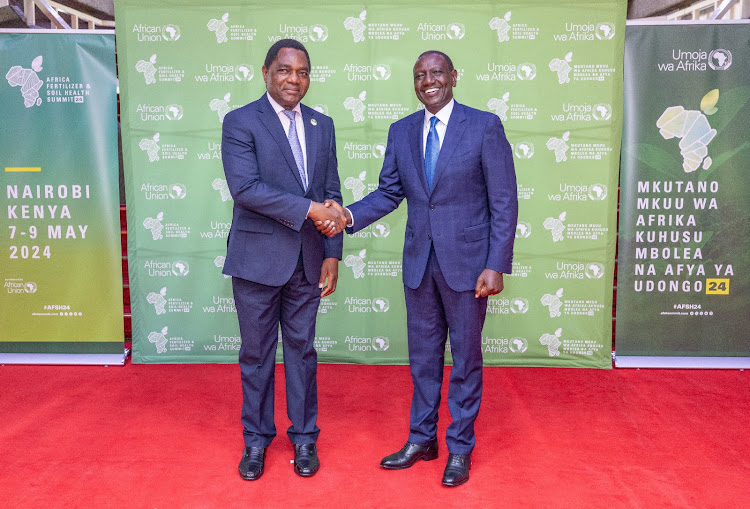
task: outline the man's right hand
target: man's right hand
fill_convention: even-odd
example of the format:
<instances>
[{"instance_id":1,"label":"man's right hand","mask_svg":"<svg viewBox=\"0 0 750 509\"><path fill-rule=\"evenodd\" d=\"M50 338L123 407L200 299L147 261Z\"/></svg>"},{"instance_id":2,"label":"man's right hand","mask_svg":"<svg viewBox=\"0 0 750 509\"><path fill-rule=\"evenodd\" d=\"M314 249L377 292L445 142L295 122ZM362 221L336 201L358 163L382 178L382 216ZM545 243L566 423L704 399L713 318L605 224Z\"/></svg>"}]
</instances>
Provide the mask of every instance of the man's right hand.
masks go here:
<instances>
[{"instance_id":1,"label":"man's right hand","mask_svg":"<svg viewBox=\"0 0 750 509\"><path fill-rule=\"evenodd\" d=\"M328 236L333 236L344 230L343 228L339 228L337 224L331 221L316 221L315 225L320 232ZM328 208L337 210L338 213L343 215L344 219L344 227L352 223L352 219L349 211L333 200L328 199L324 201L323 205Z\"/></svg>"},{"instance_id":2,"label":"man's right hand","mask_svg":"<svg viewBox=\"0 0 750 509\"><path fill-rule=\"evenodd\" d=\"M313 220L315 225L321 232L330 237L342 232L345 228L347 223L347 217L344 210L339 204L332 200L325 200L326 203L312 202L308 217Z\"/></svg>"}]
</instances>

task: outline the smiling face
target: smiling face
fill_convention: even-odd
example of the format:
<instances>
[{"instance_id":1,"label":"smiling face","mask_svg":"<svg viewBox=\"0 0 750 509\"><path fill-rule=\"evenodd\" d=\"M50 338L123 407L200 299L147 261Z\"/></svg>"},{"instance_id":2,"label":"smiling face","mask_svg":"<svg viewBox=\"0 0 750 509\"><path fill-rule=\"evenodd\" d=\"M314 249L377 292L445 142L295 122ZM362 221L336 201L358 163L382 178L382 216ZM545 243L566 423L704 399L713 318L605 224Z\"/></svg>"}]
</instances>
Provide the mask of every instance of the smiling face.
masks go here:
<instances>
[{"instance_id":1,"label":"smiling face","mask_svg":"<svg viewBox=\"0 0 750 509\"><path fill-rule=\"evenodd\" d=\"M457 73L455 69L451 70L449 64L442 55L434 53L428 53L417 60L414 69L414 86L417 97L431 113L435 114L452 100L453 96L452 88L457 85Z\"/></svg>"},{"instance_id":2,"label":"smiling face","mask_svg":"<svg viewBox=\"0 0 750 509\"><path fill-rule=\"evenodd\" d=\"M263 66L262 71L267 90L271 97L280 105L286 109L293 109L304 97L309 87L310 81L309 75L310 71L308 60L304 52L291 48L282 48L269 67Z\"/></svg>"}]
</instances>

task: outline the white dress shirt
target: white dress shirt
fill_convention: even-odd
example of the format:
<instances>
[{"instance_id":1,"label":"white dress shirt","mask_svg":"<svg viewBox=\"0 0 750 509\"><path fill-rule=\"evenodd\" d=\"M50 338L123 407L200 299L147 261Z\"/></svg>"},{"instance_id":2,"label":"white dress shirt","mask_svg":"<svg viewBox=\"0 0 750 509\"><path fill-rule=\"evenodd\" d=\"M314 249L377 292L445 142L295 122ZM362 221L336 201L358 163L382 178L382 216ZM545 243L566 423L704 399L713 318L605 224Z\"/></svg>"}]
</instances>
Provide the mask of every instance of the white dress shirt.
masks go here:
<instances>
[{"instance_id":1,"label":"white dress shirt","mask_svg":"<svg viewBox=\"0 0 750 509\"><path fill-rule=\"evenodd\" d=\"M298 103L292 110L297 112L295 119L297 135L301 146L304 163L304 172L308 183L307 158L306 143L304 125L301 112L300 104ZM291 124L290 120L284 112L283 114L284 108L275 101L267 91L267 97L271 105L278 116L281 122L288 139L289 129Z\"/></svg>"},{"instance_id":2,"label":"white dress shirt","mask_svg":"<svg viewBox=\"0 0 750 509\"><path fill-rule=\"evenodd\" d=\"M423 142L422 146L423 150L423 158L425 154L427 137L430 129L431 118L435 116L439 119L435 127L439 138L440 146L441 148L444 140L448 122L452 112L455 102L454 98L452 100L434 115L425 108L425 114L423 132Z\"/></svg>"},{"instance_id":3,"label":"white dress shirt","mask_svg":"<svg viewBox=\"0 0 750 509\"><path fill-rule=\"evenodd\" d=\"M436 124L435 128L439 139L440 147L442 147L443 142L447 128L447 125L455 103L455 99L450 99L452 100L434 115L425 108L425 116L424 121L422 146L423 150L423 158L424 158L426 147L426 142L430 127L432 117L436 116L439 120ZM349 227L353 227L354 221L353 214L347 209L352 219L351 224L346 225Z\"/></svg>"},{"instance_id":4,"label":"white dress shirt","mask_svg":"<svg viewBox=\"0 0 750 509\"><path fill-rule=\"evenodd\" d=\"M297 134L302 150L304 165L305 180L308 182L308 189L309 187L309 181L307 169L307 156L304 125L301 112L300 104L299 103L292 109L298 113L295 116L295 121ZM283 114L284 108L273 99L267 91L267 97L270 103L280 120L284 129L285 133L288 139L289 129L291 125L290 120L284 112ZM312 205L312 200L310 206L308 209L308 216Z\"/></svg>"}]
</instances>

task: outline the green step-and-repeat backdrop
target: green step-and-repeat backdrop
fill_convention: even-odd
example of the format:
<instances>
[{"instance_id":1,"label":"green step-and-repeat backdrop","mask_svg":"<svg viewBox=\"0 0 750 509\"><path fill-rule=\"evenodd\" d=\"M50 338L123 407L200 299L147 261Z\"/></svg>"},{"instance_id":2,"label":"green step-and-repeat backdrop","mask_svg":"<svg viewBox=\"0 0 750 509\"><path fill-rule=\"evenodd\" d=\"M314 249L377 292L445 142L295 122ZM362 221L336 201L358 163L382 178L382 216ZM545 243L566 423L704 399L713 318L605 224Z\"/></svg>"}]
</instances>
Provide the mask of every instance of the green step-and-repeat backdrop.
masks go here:
<instances>
[{"instance_id":1,"label":"green step-and-repeat backdrop","mask_svg":"<svg viewBox=\"0 0 750 509\"><path fill-rule=\"evenodd\" d=\"M224 177L220 150L222 121L226 112L259 98L265 91L261 69L269 45L281 38L296 38L305 44L312 58L312 83L304 102L335 119L340 176L345 205L376 188L389 124L421 108L413 90L412 66L420 52L435 48L449 54L460 74L455 99L475 108L493 111L501 118L514 151L520 207L513 272L500 295L490 298L483 340L485 365L610 367L617 190L622 114L622 81L626 1L596 1L430 2L407 1L369 4L328 1L321 3L236 1L230 2L117 0L116 9L123 145L126 176L134 363L235 362L240 339L230 280L221 275L233 205ZM406 213L406 205L356 235L346 237L337 291L320 304L316 342L320 361L379 364L408 363L401 261Z\"/></svg>"}]
</instances>

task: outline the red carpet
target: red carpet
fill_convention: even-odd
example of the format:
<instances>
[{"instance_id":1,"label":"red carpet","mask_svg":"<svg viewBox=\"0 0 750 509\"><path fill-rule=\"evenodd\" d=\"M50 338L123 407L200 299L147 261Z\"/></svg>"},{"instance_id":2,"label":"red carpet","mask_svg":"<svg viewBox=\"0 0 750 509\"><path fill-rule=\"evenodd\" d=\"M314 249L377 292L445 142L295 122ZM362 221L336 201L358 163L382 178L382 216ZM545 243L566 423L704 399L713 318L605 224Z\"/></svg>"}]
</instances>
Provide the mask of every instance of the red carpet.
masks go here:
<instances>
[{"instance_id":1,"label":"red carpet","mask_svg":"<svg viewBox=\"0 0 750 509\"><path fill-rule=\"evenodd\" d=\"M447 454L443 435L448 418L444 395L440 429L441 447L439 460L420 463L405 471L387 471L378 467L381 457L400 448L407 437L410 381L406 366L320 365L319 375L321 471L313 478L296 477L290 464L294 452L287 438L282 369L277 370L277 437L269 450L264 477L254 483L241 480L236 470L243 447L239 419L241 396L237 365L179 365L151 366L129 365L122 367L0 366L0 507L99 507L136 508L229 507L272 508L425 507L637 507L745 507L750 500L750 441L747 434L750 391L747 371L593 370L522 368L485 368L485 393L477 428L477 442L470 482L455 489L439 485Z\"/></svg>"}]
</instances>

